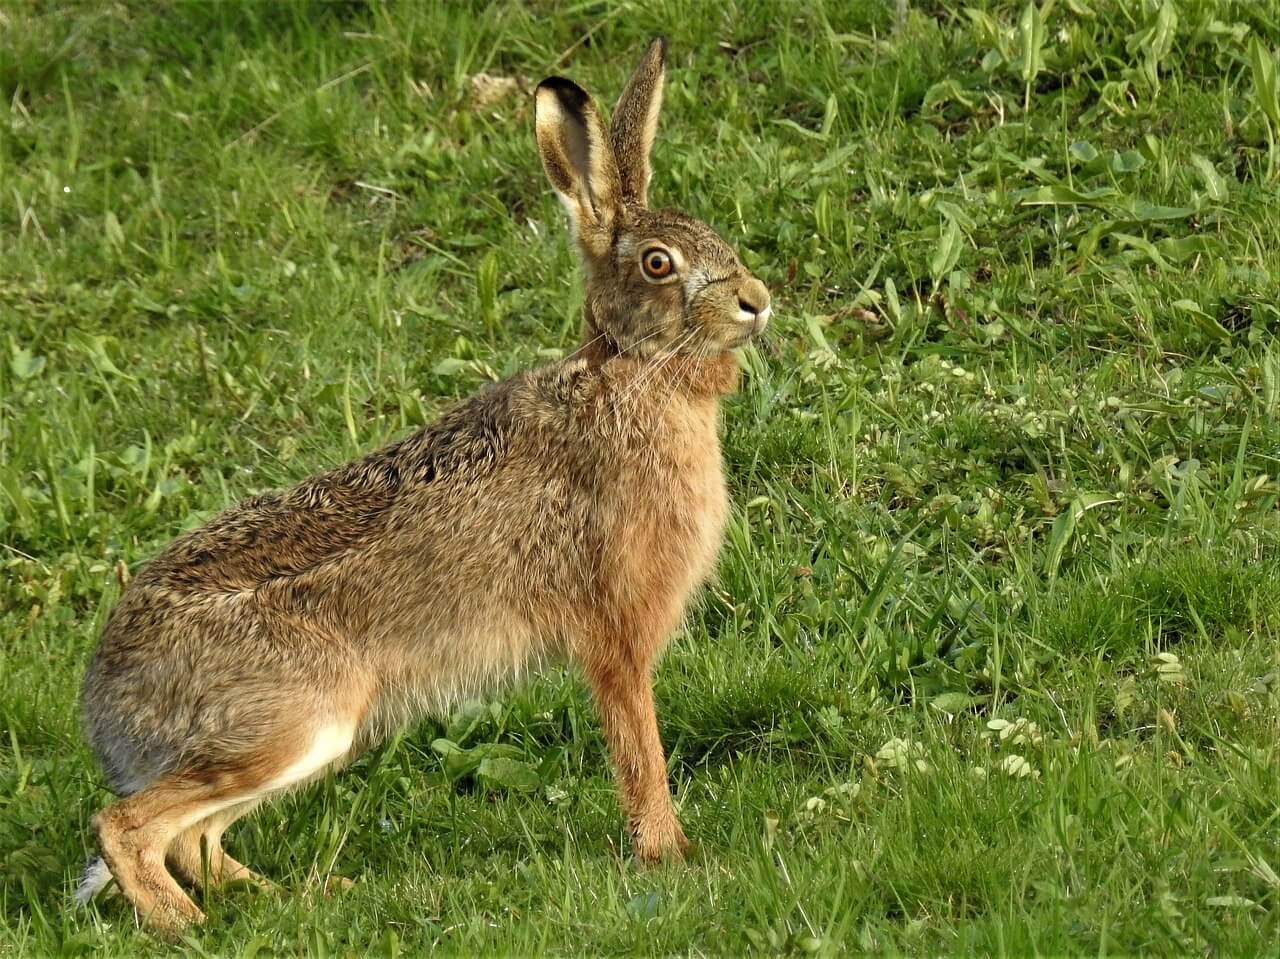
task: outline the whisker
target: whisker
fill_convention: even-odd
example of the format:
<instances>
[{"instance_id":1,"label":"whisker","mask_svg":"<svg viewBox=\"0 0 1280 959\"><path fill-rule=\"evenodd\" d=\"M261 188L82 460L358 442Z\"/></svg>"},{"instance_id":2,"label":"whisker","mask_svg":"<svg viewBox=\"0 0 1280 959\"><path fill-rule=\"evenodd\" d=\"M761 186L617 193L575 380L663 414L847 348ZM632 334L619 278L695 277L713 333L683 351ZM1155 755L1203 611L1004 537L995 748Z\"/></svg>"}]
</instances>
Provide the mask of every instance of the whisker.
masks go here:
<instances>
[{"instance_id":1,"label":"whisker","mask_svg":"<svg viewBox=\"0 0 1280 959\"><path fill-rule=\"evenodd\" d=\"M605 332L602 331L592 338L579 346L574 350L563 358L563 361L567 361L572 360L606 336ZM660 327L620 351L619 355L624 355L630 350L662 332Z\"/></svg>"},{"instance_id":2,"label":"whisker","mask_svg":"<svg viewBox=\"0 0 1280 959\"><path fill-rule=\"evenodd\" d=\"M672 389L669 393L662 407L657 414L656 421L661 423L668 409L679 391L678 389ZM692 372L687 365L679 368L677 375L677 380L685 380L685 385L689 385L692 381Z\"/></svg>"},{"instance_id":3,"label":"whisker","mask_svg":"<svg viewBox=\"0 0 1280 959\"><path fill-rule=\"evenodd\" d=\"M569 354L564 357L562 362L566 362L573 359L603 338L606 335L600 331L596 336L582 344Z\"/></svg>"},{"instance_id":4,"label":"whisker","mask_svg":"<svg viewBox=\"0 0 1280 959\"><path fill-rule=\"evenodd\" d=\"M628 401L639 392L648 381L652 379L674 353L668 352L656 354L651 363L642 368L625 390L618 396L615 405L619 406Z\"/></svg>"},{"instance_id":5,"label":"whisker","mask_svg":"<svg viewBox=\"0 0 1280 959\"><path fill-rule=\"evenodd\" d=\"M634 395L642 388L655 379L659 372L690 342L697 333L697 328L688 331L670 350L663 354L659 354L655 362L646 370L642 371L630 387L619 400L628 398Z\"/></svg>"},{"instance_id":6,"label":"whisker","mask_svg":"<svg viewBox=\"0 0 1280 959\"><path fill-rule=\"evenodd\" d=\"M610 399L609 408L613 414L615 429L619 428L624 407L631 401L671 363L674 359L694 338L699 331L696 327L688 330L667 350L657 353L647 365L643 365L633 381L619 394Z\"/></svg>"},{"instance_id":7,"label":"whisker","mask_svg":"<svg viewBox=\"0 0 1280 959\"><path fill-rule=\"evenodd\" d=\"M650 333L629 345L621 350L619 355L625 355L636 347L658 335L663 331L660 326Z\"/></svg>"}]
</instances>

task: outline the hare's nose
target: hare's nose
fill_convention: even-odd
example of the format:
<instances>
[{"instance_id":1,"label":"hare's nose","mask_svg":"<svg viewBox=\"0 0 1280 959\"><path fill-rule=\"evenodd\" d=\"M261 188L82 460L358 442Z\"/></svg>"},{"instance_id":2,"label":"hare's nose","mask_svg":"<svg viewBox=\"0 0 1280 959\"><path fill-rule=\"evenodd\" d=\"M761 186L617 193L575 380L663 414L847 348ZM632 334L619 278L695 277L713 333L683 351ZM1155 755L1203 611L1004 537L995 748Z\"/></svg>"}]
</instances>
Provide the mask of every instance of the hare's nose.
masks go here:
<instances>
[{"instance_id":1,"label":"hare's nose","mask_svg":"<svg viewBox=\"0 0 1280 959\"><path fill-rule=\"evenodd\" d=\"M746 280L739 285L737 293L740 318L745 322L751 322L763 325L768 319L771 311L770 296L767 289L761 281L753 277Z\"/></svg>"}]
</instances>

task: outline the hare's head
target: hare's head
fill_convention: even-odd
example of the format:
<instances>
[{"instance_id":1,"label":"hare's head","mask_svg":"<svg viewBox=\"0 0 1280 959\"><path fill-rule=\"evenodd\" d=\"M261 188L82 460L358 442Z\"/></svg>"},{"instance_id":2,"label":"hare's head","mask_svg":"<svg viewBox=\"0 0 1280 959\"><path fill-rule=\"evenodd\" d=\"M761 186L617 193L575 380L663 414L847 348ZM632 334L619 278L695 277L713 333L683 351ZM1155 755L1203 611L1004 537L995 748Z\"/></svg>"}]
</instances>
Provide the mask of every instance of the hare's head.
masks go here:
<instances>
[{"instance_id":1,"label":"hare's head","mask_svg":"<svg viewBox=\"0 0 1280 959\"><path fill-rule=\"evenodd\" d=\"M705 224L676 211L648 209L649 162L662 100L666 43L655 39L621 95L607 130L588 93L567 78L550 77L538 85L535 96L536 138L547 176L568 212L574 235L585 264L587 338L601 337L612 351L640 357L672 352L712 356L741 346L766 326L771 310L768 289L743 266L732 248Z\"/></svg>"}]
</instances>

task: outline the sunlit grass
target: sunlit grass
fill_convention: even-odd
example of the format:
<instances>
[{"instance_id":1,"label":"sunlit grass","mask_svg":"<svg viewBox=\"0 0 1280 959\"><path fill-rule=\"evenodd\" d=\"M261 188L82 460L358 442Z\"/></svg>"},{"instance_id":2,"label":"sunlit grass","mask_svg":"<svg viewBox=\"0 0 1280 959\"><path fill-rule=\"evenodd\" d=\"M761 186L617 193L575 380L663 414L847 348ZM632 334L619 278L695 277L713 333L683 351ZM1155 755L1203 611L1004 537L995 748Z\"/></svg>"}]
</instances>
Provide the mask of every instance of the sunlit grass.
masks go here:
<instances>
[{"instance_id":1,"label":"sunlit grass","mask_svg":"<svg viewBox=\"0 0 1280 959\"><path fill-rule=\"evenodd\" d=\"M975 3L592 3L561 14L553 4L129 3L10 4L0 20L0 718L0 954L159 952L117 897L71 912L68 892L91 846L87 820L106 798L77 731L77 683L120 579L179 532L248 494L286 484L415 428L479 385L573 348L581 292L559 213L534 154L528 91L547 72L569 73L610 103L650 35L667 32L673 55L652 194L718 226L775 293L777 322L725 412L725 452L736 502L719 576L660 668L657 695L679 809L698 850L687 864L644 871L631 864L594 714L574 676L555 672L522 690L407 733L342 776L268 808L228 836L234 853L283 885L282 896L229 890L203 902L211 920L188 943L209 954L618 953L1266 953L1280 937L1280 523L1280 195L1275 68L1280 20L1267 4L1216 2ZM329 900L314 891L331 872L359 880L352 892ZM481 105L473 77L515 78ZM498 778L479 772L484 755L514 760Z\"/></svg>"}]
</instances>

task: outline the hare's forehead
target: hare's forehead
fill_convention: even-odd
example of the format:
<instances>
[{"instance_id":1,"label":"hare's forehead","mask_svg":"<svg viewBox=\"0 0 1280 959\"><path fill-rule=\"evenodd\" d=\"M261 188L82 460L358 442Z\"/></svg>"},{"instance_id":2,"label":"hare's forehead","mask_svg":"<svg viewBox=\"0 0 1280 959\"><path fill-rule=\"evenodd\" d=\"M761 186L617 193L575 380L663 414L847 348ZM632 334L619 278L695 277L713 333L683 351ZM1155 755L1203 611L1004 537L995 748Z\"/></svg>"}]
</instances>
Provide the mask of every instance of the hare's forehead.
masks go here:
<instances>
[{"instance_id":1,"label":"hare's forehead","mask_svg":"<svg viewBox=\"0 0 1280 959\"><path fill-rule=\"evenodd\" d=\"M631 259L639 254L652 242L675 247L690 261L696 260L705 265L737 265L737 256L730 246L709 227L701 222L672 211L644 211L620 232L615 248L619 260Z\"/></svg>"}]
</instances>

